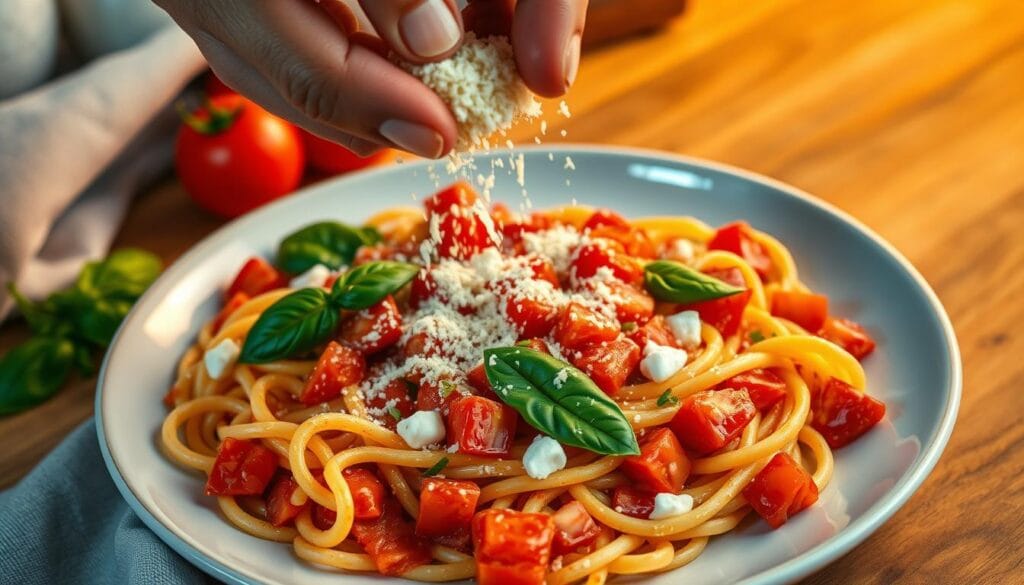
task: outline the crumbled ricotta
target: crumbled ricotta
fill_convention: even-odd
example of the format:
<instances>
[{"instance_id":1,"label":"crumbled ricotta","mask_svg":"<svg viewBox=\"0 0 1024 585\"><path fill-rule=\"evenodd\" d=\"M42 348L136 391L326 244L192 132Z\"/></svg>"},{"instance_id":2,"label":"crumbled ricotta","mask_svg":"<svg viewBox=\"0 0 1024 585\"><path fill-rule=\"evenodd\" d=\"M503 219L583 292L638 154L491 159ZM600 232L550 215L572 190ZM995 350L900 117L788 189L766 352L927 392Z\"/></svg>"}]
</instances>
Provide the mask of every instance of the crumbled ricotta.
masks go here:
<instances>
[{"instance_id":1,"label":"crumbled ricotta","mask_svg":"<svg viewBox=\"0 0 1024 585\"><path fill-rule=\"evenodd\" d=\"M550 437L539 435L534 440L523 455L523 464L528 476L535 479L545 479L551 474L564 468L567 462L567 457L564 450L559 442Z\"/></svg>"},{"instance_id":2,"label":"crumbled ricotta","mask_svg":"<svg viewBox=\"0 0 1024 585\"><path fill-rule=\"evenodd\" d=\"M289 286L294 289L317 287L322 287L331 274L331 269L322 264L317 264L301 274L291 279Z\"/></svg>"},{"instance_id":3,"label":"crumbled ricotta","mask_svg":"<svg viewBox=\"0 0 1024 585\"><path fill-rule=\"evenodd\" d=\"M653 511L649 514L649 519L654 520L667 519L692 511L694 502L692 497L686 494L658 493L655 498Z\"/></svg>"},{"instance_id":4,"label":"crumbled ricotta","mask_svg":"<svg viewBox=\"0 0 1024 585\"><path fill-rule=\"evenodd\" d=\"M645 357L641 360L640 367L642 373L651 380L657 382L662 382L670 378L687 364L688 356L687 352L677 348L659 345L649 341L644 349Z\"/></svg>"},{"instance_id":5,"label":"crumbled ricotta","mask_svg":"<svg viewBox=\"0 0 1024 585\"><path fill-rule=\"evenodd\" d=\"M442 441L446 435L446 430L443 419L435 409L428 411L418 411L408 417L398 421L396 431L412 449L419 449Z\"/></svg>"},{"instance_id":6,"label":"crumbled ricotta","mask_svg":"<svg viewBox=\"0 0 1024 585\"><path fill-rule=\"evenodd\" d=\"M208 374L212 379L217 380L221 378L235 363L240 354L240 348L234 340L230 339L224 339L214 347L206 351L204 357L204 364Z\"/></svg>"},{"instance_id":7,"label":"crumbled ricotta","mask_svg":"<svg viewBox=\"0 0 1024 585\"><path fill-rule=\"evenodd\" d=\"M677 313L666 318L666 323L673 334L677 342L684 347L695 347L701 344L701 323L699 315L696 311L688 310Z\"/></svg>"}]
</instances>

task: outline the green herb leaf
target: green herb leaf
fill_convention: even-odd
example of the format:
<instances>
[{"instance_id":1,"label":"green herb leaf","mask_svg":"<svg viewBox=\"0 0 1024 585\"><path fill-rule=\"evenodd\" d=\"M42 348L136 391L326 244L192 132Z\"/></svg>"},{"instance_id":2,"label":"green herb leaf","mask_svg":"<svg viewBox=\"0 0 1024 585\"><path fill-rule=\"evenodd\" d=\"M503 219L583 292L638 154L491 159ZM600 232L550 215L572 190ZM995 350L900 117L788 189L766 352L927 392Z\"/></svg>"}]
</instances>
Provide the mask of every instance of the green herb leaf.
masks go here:
<instances>
[{"instance_id":1,"label":"green herb leaf","mask_svg":"<svg viewBox=\"0 0 1024 585\"><path fill-rule=\"evenodd\" d=\"M514 409L532 426L564 444L579 447L603 454L616 455L638 454L639 450L634 432L617 404L598 388L594 382L578 369L547 354L522 347L490 348L484 351L485 370L489 381L499 398Z\"/></svg>"},{"instance_id":2,"label":"green herb leaf","mask_svg":"<svg viewBox=\"0 0 1024 585\"><path fill-rule=\"evenodd\" d=\"M24 296L17 288L14 282L10 282L7 287L9 293L14 300L20 312L34 333L42 335L50 335L56 333L61 327L61 321L58 317L52 303L48 302L36 303Z\"/></svg>"},{"instance_id":3,"label":"green herb leaf","mask_svg":"<svg viewBox=\"0 0 1024 585\"><path fill-rule=\"evenodd\" d=\"M422 472L422 476L426 477L430 477L435 476L441 472L449 463L449 459L446 457L441 457L434 465L427 469Z\"/></svg>"},{"instance_id":4,"label":"green herb leaf","mask_svg":"<svg viewBox=\"0 0 1024 585\"><path fill-rule=\"evenodd\" d=\"M396 421L401 421L403 418L401 411L396 407L393 406L388 408L388 414Z\"/></svg>"},{"instance_id":5,"label":"green herb leaf","mask_svg":"<svg viewBox=\"0 0 1024 585\"><path fill-rule=\"evenodd\" d=\"M42 402L51 397L61 387L68 377L74 359L75 347L69 340L44 336L37 336L9 351L0 361L0 414L9 414L19 412Z\"/></svg>"},{"instance_id":6,"label":"green herb leaf","mask_svg":"<svg viewBox=\"0 0 1024 585\"><path fill-rule=\"evenodd\" d=\"M361 265L348 272L336 281L331 294L331 300L338 307L350 310L360 310L371 306L400 289L415 277L420 268L413 264L390 261L378 261Z\"/></svg>"},{"instance_id":7,"label":"green herb leaf","mask_svg":"<svg viewBox=\"0 0 1024 585\"><path fill-rule=\"evenodd\" d=\"M327 340L335 332L340 316L337 307L332 304L327 292L319 288L303 288L280 299L263 312L246 337L239 360L243 363L262 363L285 358L310 350Z\"/></svg>"},{"instance_id":8,"label":"green herb leaf","mask_svg":"<svg viewBox=\"0 0 1024 585\"><path fill-rule=\"evenodd\" d=\"M326 221L307 226L288 236L280 243L277 256L277 265L285 271L294 274L302 273L318 264L322 264L332 269L336 269L351 264L359 247L373 243L379 238L379 234L369 232L363 228L354 228L338 222Z\"/></svg>"},{"instance_id":9,"label":"green herb leaf","mask_svg":"<svg viewBox=\"0 0 1024 585\"><path fill-rule=\"evenodd\" d=\"M621 331L627 334L631 333L637 330L638 326L636 322L629 321L631 322L626 322L621 324Z\"/></svg>"},{"instance_id":10,"label":"green herb leaf","mask_svg":"<svg viewBox=\"0 0 1024 585\"><path fill-rule=\"evenodd\" d=\"M358 230L363 239L365 245L373 245L382 241L382 236L376 228L372 226L365 226L358 228Z\"/></svg>"},{"instance_id":11,"label":"green herb leaf","mask_svg":"<svg viewBox=\"0 0 1024 585\"><path fill-rule=\"evenodd\" d=\"M666 389L659 397L656 402L657 406L661 407L667 404L674 405L679 403L679 399L672 394L670 389Z\"/></svg>"},{"instance_id":12,"label":"green herb leaf","mask_svg":"<svg viewBox=\"0 0 1024 585\"><path fill-rule=\"evenodd\" d=\"M442 399L447 398L456 388L456 384L448 380L441 380L441 388L439 394Z\"/></svg>"},{"instance_id":13,"label":"green herb leaf","mask_svg":"<svg viewBox=\"0 0 1024 585\"><path fill-rule=\"evenodd\" d=\"M740 293L744 290L697 271L677 262L665 260L658 260L646 264L644 271L644 283L647 290L657 299L677 303L690 303L716 299Z\"/></svg>"},{"instance_id":14,"label":"green herb leaf","mask_svg":"<svg viewBox=\"0 0 1024 585\"><path fill-rule=\"evenodd\" d=\"M138 249L127 248L113 251L108 258L102 261L86 263L76 282L75 289L90 297L133 302L138 299L159 275L162 269L162 264L159 258L152 254Z\"/></svg>"},{"instance_id":15,"label":"green herb leaf","mask_svg":"<svg viewBox=\"0 0 1024 585\"><path fill-rule=\"evenodd\" d=\"M750 343L753 344L757 343L766 339L762 332L759 330L755 330L750 332L748 336Z\"/></svg>"}]
</instances>

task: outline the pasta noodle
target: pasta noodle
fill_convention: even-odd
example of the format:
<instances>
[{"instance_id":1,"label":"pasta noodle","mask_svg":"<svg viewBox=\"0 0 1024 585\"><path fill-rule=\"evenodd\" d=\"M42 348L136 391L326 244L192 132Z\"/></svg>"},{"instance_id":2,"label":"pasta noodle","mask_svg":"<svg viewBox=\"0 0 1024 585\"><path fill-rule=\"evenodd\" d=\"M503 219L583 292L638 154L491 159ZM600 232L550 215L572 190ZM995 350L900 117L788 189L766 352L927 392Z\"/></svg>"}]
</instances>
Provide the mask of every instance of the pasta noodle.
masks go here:
<instances>
[{"instance_id":1,"label":"pasta noodle","mask_svg":"<svg viewBox=\"0 0 1024 585\"><path fill-rule=\"evenodd\" d=\"M739 376L770 369L784 388L783 399L753 415L740 434L723 447L707 453L689 453L690 471L679 497L692 497L692 509L659 520L636 516L614 504L615 492L634 483L621 455L605 455L585 450L569 451L565 467L543 478L531 477L523 460L533 436L520 432L506 457L462 453L457 448L412 449L400 434L381 424L358 384L344 388L341 395L313 406L299 399L317 370L317 360L289 358L262 363L234 364L214 380L204 359L227 339L242 347L262 314L292 291L284 286L246 299L219 323L208 322L178 363L172 408L159 435L167 456L180 466L211 475L223 440L234 439L262 445L273 453L279 473L293 478L296 488L289 502L302 510L288 524L275 527L262 503L255 508L245 503L250 496L220 495L216 498L224 519L256 538L291 543L298 559L347 571L374 572L380 568L354 537L356 491L345 474L354 469L375 469L387 491L414 522L419 517L425 470L441 465L446 479L473 481L480 486L477 510L495 509L549 515L571 502L577 502L601 529L588 545L557 557L545 570L549 585L582 582L595 585L618 576L670 571L694 561L714 537L731 531L754 513L742 493L778 453L789 454L819 490L827 485L834 469L830 443L812 424L813 396L826 380L836 379L863 393L867 379L858 360L841 347L773 313L773 298L782 291L808 292L786 247L769 235L749 230L750 237L771 263L766 273L736 251L708 248L718 231L692 218L660 217L633 220L630 229L643 231L654 250L668 250L674 240L685 239L694 249L693 257L679 260L704 273L736 270L749 294L738 331L726 334L706 319L701 325L698 346L689 349L687 364L662 381L644 380L636 373L612 396L635 433L642 438L671 423L683 402L712 393ZM472 578L479 568L471 552L435 542L430 549L431 561L406 570L403 578L434 582ZM396 250L425 240L430 232L420 209L387 210L367 222ZM572 207L541 213L545 226L571 225L584 232L594 210ZM328 524L318 521L316 513L329 514Z\"/></svg>"}]
</instances>

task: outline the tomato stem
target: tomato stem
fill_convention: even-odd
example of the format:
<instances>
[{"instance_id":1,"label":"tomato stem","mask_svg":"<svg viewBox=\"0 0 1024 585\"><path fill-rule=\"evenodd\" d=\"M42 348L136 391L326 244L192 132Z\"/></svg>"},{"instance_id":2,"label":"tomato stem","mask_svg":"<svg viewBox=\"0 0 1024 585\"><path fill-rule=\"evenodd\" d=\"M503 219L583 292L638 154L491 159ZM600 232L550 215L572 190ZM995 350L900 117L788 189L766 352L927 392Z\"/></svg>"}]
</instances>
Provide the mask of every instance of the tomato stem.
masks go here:
<instances>
[{"instance_id":1,"label":"tomato stem","mask_svg":"<svg viewBox=\"0 0 1024 585\"><path fill-rule=\"evenodd\" d=\"M211 103L208 97L204 96L200 108L195 112L191 111L183 100L178 100L175 105L177 112L184 123L197 133L204 135L213 135L218 134L230 128L244 109L243 104L233 108L218 107Z\"/></svg>"}]
</instances>

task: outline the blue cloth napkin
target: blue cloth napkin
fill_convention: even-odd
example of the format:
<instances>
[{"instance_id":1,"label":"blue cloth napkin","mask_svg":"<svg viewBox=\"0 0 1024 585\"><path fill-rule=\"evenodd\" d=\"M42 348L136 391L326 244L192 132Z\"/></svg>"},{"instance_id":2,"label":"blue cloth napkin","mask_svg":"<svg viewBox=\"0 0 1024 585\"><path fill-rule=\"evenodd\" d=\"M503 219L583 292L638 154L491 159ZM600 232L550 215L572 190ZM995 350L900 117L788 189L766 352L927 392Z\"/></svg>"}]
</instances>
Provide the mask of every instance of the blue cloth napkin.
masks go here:
<instances>
[{"instance_id":1,"label":"blue cloth napkin","mask_svg":"<svg viewBox=\"0 0 1024 585\"><path fill-rule=\"evenodd\" d=\"M12 488L0 493L0 582L23 584L131 584L174 585L215 582L179 556L148 529L126 504L109 476L100 452L94 421L89 420L74 431L26 477Z\"/></svg>"}]
</instances>

